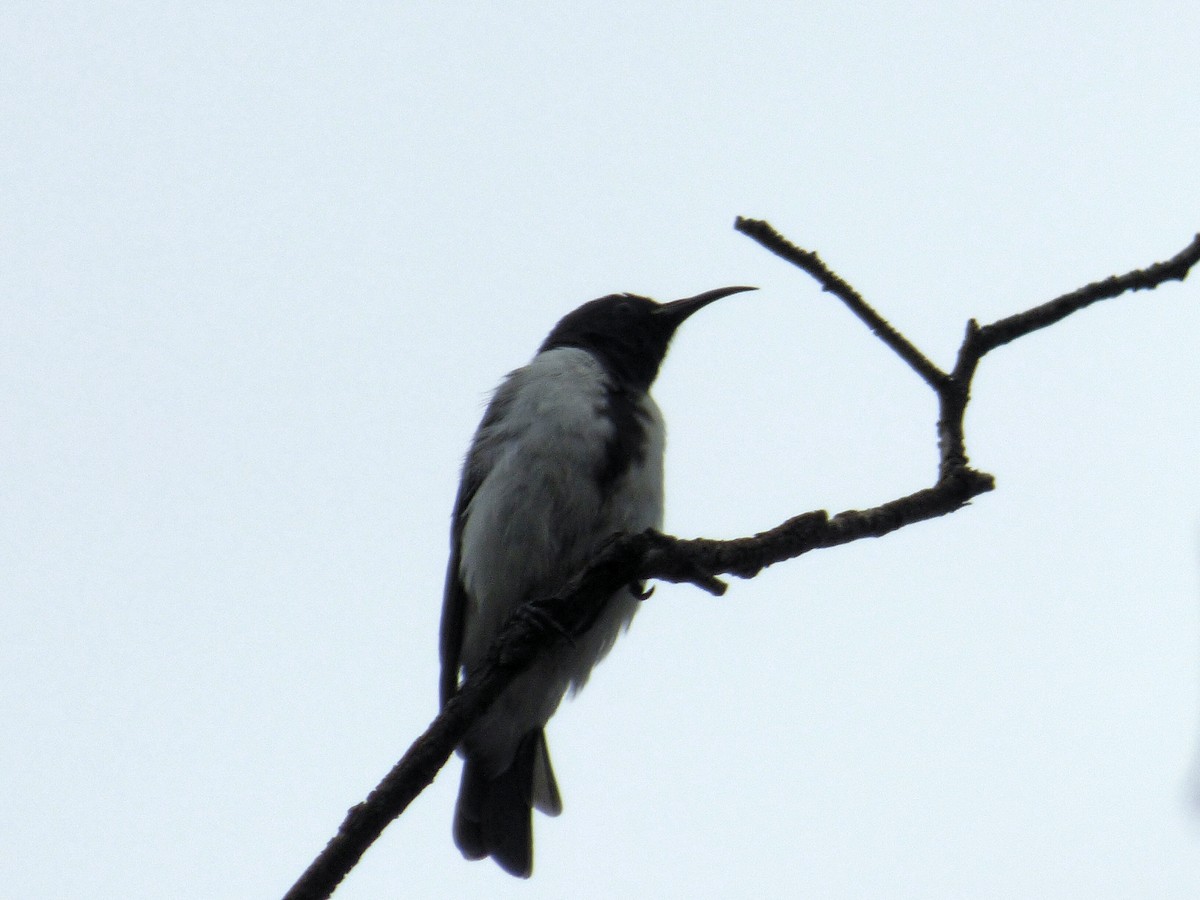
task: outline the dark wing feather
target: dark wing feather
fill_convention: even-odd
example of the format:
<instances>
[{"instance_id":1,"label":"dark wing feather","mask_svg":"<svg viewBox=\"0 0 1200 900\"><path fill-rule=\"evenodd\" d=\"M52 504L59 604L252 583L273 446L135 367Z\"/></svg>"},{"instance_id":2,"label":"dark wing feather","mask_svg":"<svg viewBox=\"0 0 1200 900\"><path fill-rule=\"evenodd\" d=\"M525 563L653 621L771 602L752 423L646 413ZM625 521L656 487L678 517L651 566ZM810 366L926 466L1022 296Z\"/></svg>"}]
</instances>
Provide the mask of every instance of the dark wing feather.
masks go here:
<instances>
[{"instance_id":1,"label":"dark wing feather","mask_svg":"<svg viewBox=\"0 0 1200 900\"><path fill-rule=\"evenodd\" d=\"M510 405L516 372L512 372L499 388L489 404L467 455L453 512L451 535L451 549L446 578L440 630L440 654L441 668L439 686L440 700L442 707L457 693L461 666L461 655L468 602L467 594L459 573L462 535L470 504L487 474L486 460L490 446L496 439L494 426Z\"/></svg>"},{"instance_id":2,"label":"dark wing feather","mask_svg":"<svg viewBox=\"0 0 1200 900\"><path fill-rule=\"evenodd\" d=\"M465 511L483 479L472 475L468 459L454 508L451 536L451 551L447 569L440 629L440 655L441 667L439 685L440 703L443 707L456 694L458 687L467 600L467 594L459 573L461 539L465 520Z\"/></svg>"}]
</instances>

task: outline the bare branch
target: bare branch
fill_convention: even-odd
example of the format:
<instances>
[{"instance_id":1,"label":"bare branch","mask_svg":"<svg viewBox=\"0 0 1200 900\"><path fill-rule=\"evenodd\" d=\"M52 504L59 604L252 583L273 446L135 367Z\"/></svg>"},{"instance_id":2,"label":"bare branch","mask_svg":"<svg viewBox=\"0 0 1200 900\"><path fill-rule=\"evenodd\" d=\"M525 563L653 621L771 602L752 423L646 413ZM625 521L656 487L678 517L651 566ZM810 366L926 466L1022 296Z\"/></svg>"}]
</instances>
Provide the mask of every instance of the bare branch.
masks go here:
<instances>
[{"instance_id":1,"label":"bare branch","mask_svg":"<svg viewBox=\"0 0 1200 900\"><path fill-rule=\"evenodd\" d=\"M1200 261L1200 233L1191 243L1169 260L1093 283L1043 304L981 327L973 318L969 321L947 389L939 392L940 411L938 430L943 473L950 466L967 463L963 426L970 385L980 361L990 351L1032 332L1049 326L1098 301L1115 298L1127 292L1153 289L1170 280L1184 281L1192 268Z\"/></svg>"},{"instance_id":2,"label":"bare branch","mask_svg":"<svg viewBox=\"0 0 1200 900\"><path fill-rule=\"evenodd\" d=\"M1200 233L1190 244L1169 260L1153 264L1145 269L1134 271L1095 282L1036 307L978 328L970 347L981 357L991 350L1034 331L1048 326L1098 301L1115 298L1127 292L1152 289L1169 280L1185 280L1191 268L1200 261Z\"/></svg>"},{"instance_id":3,"label":"bare branch","mask_svg":"<svg viewBox=\"0 0 1200 900\"><path fill-rule=\"evenodd\" d=\"M615 537L592 562L556 595L529 603L510 618L483 663L367 799L350 810L338 832L286 896L284 900L324 900L332 892L384 830L436 776L472 724L516 676L556 642L572 640L588 628L617 590L633 583L651 579L693 584L719 594L725 588L714 576L724 573L749 579L769 565L796 557L815 548L835 546L865 537L880 536L907 524L953 512L977 494L993 489L990 477L965 471L932 487L868 511L845 511L831 518L823 511L805 513L753 537L727 541L680 539L652 531Z\"/></svg>"},{"instance_id":4,"label":"bare branch","mask_svg":"<svg viewBox=\"0 0 1200 900\"><path fill-rule=\"evenodd\" d=\"M825 264L815 252L805 250L792 244L765 221L738 217L734 227L777 255L807 272L827 291L838 297L867 325L869 329L903 359L935 391L948 377L865 301L859 293Z\"/></svg>"},{"instance_id":5,"label":"bare branch","mask_svg":"<svg viewBox=\"0 0 1200 900\"><path fill-rule=\"evenodd\" d=\"M551 597L539 599L518 610L490 648L487 658L366 800L349 811L337 834L286 895L285 900L317 900L328 897L380 834L433 779L473 723L535 656L559 641L569 641L587 629L617 589L651 579L693 584L718 596L726 590L718 575L751 578L767 567L817 549L884 535L907 525L955 512L976 496L994 489L993 476L968 468L963 424L973 376L983 356L993 349L1061 319L1097 301L1183 279L1200 260L1200 236L1169 261L1095 283L1034 308L982 327L970 320L952 372L946 374L873 310L851 286L825 265L815 253L795 247L764 221L738 218L736 228L812 276L853 311L934 390L939 399L938 437L939 478L932 486L866 510L846 510L831 517L824 511L807 512L751 537L723 541L703 539L685 540L653 532L615 536L588 566Z\"/></svg>"}]
</instances>

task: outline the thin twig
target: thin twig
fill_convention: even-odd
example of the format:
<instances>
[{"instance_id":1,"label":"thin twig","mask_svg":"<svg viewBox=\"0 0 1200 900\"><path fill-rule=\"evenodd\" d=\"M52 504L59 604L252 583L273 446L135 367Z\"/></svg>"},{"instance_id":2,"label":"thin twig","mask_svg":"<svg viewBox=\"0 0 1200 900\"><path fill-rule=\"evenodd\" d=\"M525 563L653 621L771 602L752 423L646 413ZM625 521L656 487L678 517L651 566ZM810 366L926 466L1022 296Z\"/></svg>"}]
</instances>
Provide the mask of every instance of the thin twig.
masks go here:
<instances>
[{"instance_id":1,"label":"thin twig","mask_svg":"<svg viewBox=\"0 0 1200 900\"><path fill-rule=\"evenodd\" d=\"M858 292L820 259L817 253L805 250L791 243L765 221L739 217L735 221L735 229L747 235L770 251L807 272L821 285L823 290L833 294L840 299L867 325L869 329L897 354L935 390L949 377L931 361L866 302Z\"/></svg>"},{"instance_id":2,"label":"thin twig","mask_svg":"<svg viewBox=\"0 0 1200 900\"><path fill-rule=\"evenodd\" d=\"M1038 306L979 328L972 346L980 357L993 349L1039 329L1044 328L1098 301L1115 298L1127 292L1153 289L1170 280L1184 281L1193 266L1200 262L1200 234L1197 234L1191 243L1169 260L1090 284Z\"/></svg>"}]
</instances>

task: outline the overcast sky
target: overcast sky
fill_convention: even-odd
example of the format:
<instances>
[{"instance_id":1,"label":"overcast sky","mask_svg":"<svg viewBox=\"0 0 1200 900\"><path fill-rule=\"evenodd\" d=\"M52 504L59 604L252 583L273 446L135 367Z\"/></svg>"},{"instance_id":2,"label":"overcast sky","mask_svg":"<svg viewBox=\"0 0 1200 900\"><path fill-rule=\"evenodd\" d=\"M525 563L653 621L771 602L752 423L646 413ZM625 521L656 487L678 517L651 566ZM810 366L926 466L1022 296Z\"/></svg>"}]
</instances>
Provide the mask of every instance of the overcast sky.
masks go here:
<instances>
[{"instance_id":1,"label":"overcast sky","mask_svg":"<svg viewBox=\"0 0 1200 900\"><path fill-rule=\"evenodd\" d=\"M730 227L737 214L765 219L822 256L935 360L949 364L967 319L994 320L1094 280L1172 256L1200 229L1200 5L1190 2L946 3L13 3L0 12L0 603L0 827L3 894L23 898L279 897L436 712L437 633L450 511L462 456L492 386L529 357L558 317L585 300L619 290L668 299L734 283L761 287L708 308L681 329L655 391L669 426L667 530L686 537L753 534L803 510L869 507L933 482L935 403L925 386L833 298ZM1200 889L1197 747L1200 740L1200 275L1109 302L999 351L982 364L968 420L969 453L999 486L956 515L775 567L717 600L691 587L660 586L588 687L548 728L566 811L535 820L535 874L528 884L460 856L449 835L458 759L370 851L336 897L1196 898Z\"/></svg>"}]
</instances>

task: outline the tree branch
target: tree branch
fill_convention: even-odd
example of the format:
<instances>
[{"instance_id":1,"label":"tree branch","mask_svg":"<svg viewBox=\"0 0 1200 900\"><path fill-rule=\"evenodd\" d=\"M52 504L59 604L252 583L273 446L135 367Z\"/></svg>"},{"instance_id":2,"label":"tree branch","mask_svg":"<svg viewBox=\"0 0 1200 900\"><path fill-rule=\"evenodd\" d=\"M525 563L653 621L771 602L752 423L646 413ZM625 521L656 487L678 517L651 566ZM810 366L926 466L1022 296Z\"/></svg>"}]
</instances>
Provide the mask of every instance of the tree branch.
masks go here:
<instances>
[{"instance_id":1,"label":"tree branch","mask_svg":"<svg viewBox=\"0 0 1200 900\"><path fill-rule=\"evenodd\" d=\"M1167 261L1155 263L1146 268L1095 282L1036 307L978 328L970 348L979 357L996 348L1034 331L1048 326L1098 301L1115 298L1127 292L1153 289L1166 282L1173 280L1184 281L1191 269L1200 259L1200 234L1197 234L1189 245Z\"/></svg>"},{"instance_id":2,"label":"tree branch","mask_svg":"<svg viewBox=\"0 0 1200 900\"><path fill-rule=\"evenodd\" d=\"M859 293L825 264L815 252L802 249L791 243L765 221L738 217L735 221L735 229L745 234L772 252L808 273L820 284L823 290L832 293L840 299L867 325L869 329L895 352L936 391L948 377L865 301Z\"/></svg>"},{"instance_id":3,"label":"tree branch","mask_svg":"<svg viewBox=\"0 0 1200 900\"><path fill-rule=\"evenodd\" d=\"M938 438L939 476L934 485L866 510L846 510L830 517L825 511L806 512L754 536L732 540L680 539L652 531L614 537L586 568L554 595L528 603L510 619L490 649L487 658L366 800L350 809L338 832L286 895L285 900L322 900L330 895L383 830L430 784L470 727L504 689L542 651L559 641L570 641L592 624L610 597L622 587L651 579L693 584L716 595L725 591L720 574L750 579L766 567L818 549L881 536L905 526L957 511L977 496L994 489L993 476L968 468L963 424L972 381L980 361L989 351L1058 321L1094 302L1184 278L1200 260L1200 236L1168 261L1094 283L1033 308L982 327L970 320L952 372L944 372L885 320L853 288L814 254L790 243L766 222L738 217L735 228L812 276L826 290L839 298L931 387L939 398Z\"/></svg>"}]
</instances>

